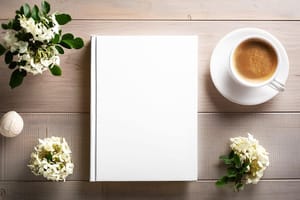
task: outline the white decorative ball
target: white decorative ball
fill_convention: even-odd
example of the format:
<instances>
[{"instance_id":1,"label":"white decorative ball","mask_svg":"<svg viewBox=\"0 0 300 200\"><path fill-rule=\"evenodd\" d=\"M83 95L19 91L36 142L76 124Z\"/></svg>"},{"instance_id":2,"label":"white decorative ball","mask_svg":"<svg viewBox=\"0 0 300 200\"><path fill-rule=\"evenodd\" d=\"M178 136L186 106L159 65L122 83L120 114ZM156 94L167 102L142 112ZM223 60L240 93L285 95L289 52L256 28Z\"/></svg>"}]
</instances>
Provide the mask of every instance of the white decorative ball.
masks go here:
<instances>
[{"instance_id":1,"label":"white decorative ball","mask_svg":"<svg viewBox=\"0 0 300 200\"><path fill-rule=\"evenodd\" d=\"M16 112L14 111L9 111L3 115L0 121L0 132L3 136L10 137L14 137L20 134L23 128L24 124L22 117Z\"/></svg>"}]
</instances>

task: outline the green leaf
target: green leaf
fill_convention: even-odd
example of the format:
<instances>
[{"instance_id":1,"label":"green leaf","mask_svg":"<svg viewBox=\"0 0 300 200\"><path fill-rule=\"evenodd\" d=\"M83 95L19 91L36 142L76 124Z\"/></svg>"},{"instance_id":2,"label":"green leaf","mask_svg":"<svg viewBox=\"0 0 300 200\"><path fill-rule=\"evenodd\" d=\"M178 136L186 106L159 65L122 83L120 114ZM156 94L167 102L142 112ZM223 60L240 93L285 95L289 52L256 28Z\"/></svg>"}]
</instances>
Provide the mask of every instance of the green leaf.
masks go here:
<instances>
[{"instance_id":1,"label":"green leaf","mask_svg":"<svg viewBox=\"0 0 300 200\"><path fill-rule=\"evenodd\" d=\"M9 51L7 51L5 55L5 62L6 64L10 64L12 62L13 58L13 54Z\"/></svg>"},{"instance_id":2,"label":"green leaf","mask_svg":"<svg viewBox=\"0 0 300 200\"><path fill-rule=\"evenodd\" d=\"M73 40L74 39L74 35L70 33L67 33L62 36L62 40Z\"/></svg>"},{"instance_id":3,"label":"green leaf","mask_svg":"<svg viewBox=\"0 0 300 200\"><path fill-rule=\"evenodd\" d=\"M54 38L52 39L52 43L55 44L57 44L58 43L60 39L60 35L59 34L55 34Z\"/></svg>"},{"instance_id":4,"label":"green leaf","mask_svg":"<svg viewBox=\"0 0 300 200\"><path fill-rule=\"evenodd\" d=\"M63 25L66 24L72 20L71 16L67 14L57 14L56 16L55 14L56 21L57 21L59 25Z\"/></svg>"},{"instance_id":5,"label":"green leaf","mask_svg":"<svg viewBox=\"0 0 300 200\"><path fill-rule=\"evenodd\" d=\"M218 186L222 186L228 183L228 177L227 176L223 176L223 177L216 181L216 185Z\"/></svg>"},{"instance_id":6,"label":"green leaf","mask_svg":"<svg viewBox=\"0 0 300 200\"><path fill-rule=\"evenodd\" d=\"M82 39L80 38L75 38L73 41L73 48L75 49L79 49L83 47L84 45L84 43Z\"/></svg>"},{"instance_id":7,"label":"green leaf","mask_svg":"<svg viewBox=\"0 0 300 200\"><path fill-rule=\"evenodd\" d=\"M244 189L244 184L239 182L235 184L234 187L235 191L238 192Z\"/></svg>"},{"instance_id":8,"label":"green leaf","mask_svg":"<svg viewBox=\"0 0 300 200\"><path fill-rule=\"evenodd\" d=\"M12 89L22 84L23 80L23 79L26 75L26 71L22 70L21 71L18 69L17 69L12 73L9 84Z\"/></svg>"},{"instance_id":9,"label":"green leaf","mask_svg":"<svg viewBox=\"0 0 300 200\"><path fill-rule=\"evenodd\" d=\"M21 66L25 66L27 62L26 60L20 60L22 61L18 62L18 65Z\"/></svg>"},{"instance_id":10,"label":"green leaf","mask_svg":"<svg viewBox=\"0 0 300 200\"><path fill-rule=\"evenodd\" d=\"M64 54L64 52L63 48L57 45L55 47L60 54Z\"/></svg>"},{"instance_id":11,"label":"green leaf","mask_svg":"<svg viewBox=\"0 0 300 200\"><path fill-rule=\"evenodd\" d=\"M19 32L20 33L16 33L16 35L15 35L18 40L25 41L29 41L32 37L33 39L33 35L31 33L27 33Z\"/></svg>"},{"instance_id":12,"label":"green leaf","mask_svg":"<svg viewBox=\"0 0 300 200\"><path fill-rule=\"evenodd\" d=\"M224 185L226 185L224 184L226 183L221 180L217 180L215 184L216 184L216 186L220 187Z\"/></svg>"},{"instance_id":13,"label":"green leaf","mask_svg":"<svg viewBox=\"0 0 300 200\"><path fill-rule=\"evenodd\" d=\"M232 165L233 163L233 159L226 158L224 159L223 160L224 164L228 165Z\"/></svg>"},{"instance_id":14,"label":"green leaf","mask_svg":"<svg viewBox=\"0 0 300 200\"><path fill-rule=\"evenodd\" d=\"M247 162L245 162L243 163L241 172L244 173L248 171L248 167L250 164L248 160Z\"/></svg>"},{"instance_id":15,"label":"green leaf","mask_svg":"<svg viewBox=\"0 0 300 200\"><path fill-rule=\"evenodd\" d=\"M44 14L48 14L50 10L50 4L46 1L42 1L41 5L42 7L42 11Z\"/></svg>"},{"instance_id":16,"label":"green leaf","mask_svg":"<svg viewBox=\"0 0 300 200\"><path fill-rule=\"evenodd\" d=\"M30 7L27 3L25 4L21 7L21 12L23 12L26 17L29 18L31 15L31 11Z\"/></svg>"},{"instance_id":17,"label":"green leaf","mask_svg":"<svg viewBox=\"0 0 300 200\"><path fill-rule=\"evenodd\" d=\"M15 62L11 62L8 67L10 68L8 69L14 69L17 65L19 63Z\"/></svg>"},{"instance_id":18,"label":"green leaf","mask_svg":"<svg viewBox=\"0 0 300 200\"><path fill-rule=\"evenodd\" d=\"M9 27L8 24L1 24L2 29L6 30L10 28Z\"/></svg>"},{"instance_id":19,"label":"green leaf","mask_svg":"<svg viewBox=\"0 0 300 200\"><path fill-rule=\"evenodd\" d=\"M220 161L221 160L225 160L229 159L229 156L225 155L221 155L223 156L219 156Z\"/></svg>"},{"instance_id":20,"label":"green leaf","mask_svg":"<svg viewBox=\"0 0 300 200\"><path fill-rule=\"evenodd\" d=\"M16 15L21 14L23 14L21 11L17 10L15 11ZM21 8L22 8L22 7L21 6Z\"/></svg>"},{"instance_id":21,"label":"green leaf","mask_svg":"<svg viewBox=\"0 0 300 200\"><path fill-rule=\"evenodd\" d=\"M229 178L235 178L237 176L238 172L235 168L228 168L227 170L227 174Z\"/></svg>"},{"instance_id":22,"label":"green leaf","mask_svg":"<svg viewBox=\"0 0 300 200\"><path fill-rule=\"evenodd\" d=\"M234 154L233 160L236 166L236 167L240 168L242 164L240 159L238 155L236 154Z\"/></svg>"},{"instance_id":23,"label":"green leaf","mask_svg":"<svg viewBox=\"0 0 300 200\"><path fill-rule=\"evenodd\" d=\"M55 76L59 76L63 73L62 72L59 66L55 65L52 67L50 67L50 69L51 73Z\"/></svg>"},{"instance_id":24,"label":"green leaf","mask_svg":"<svg viewBox=\"0 0 300 200\"><path fill-rule=\"evenodd\" d=\"M71 40L62 40L62 42L61 40L59 44L64 47L68 49L71 49L72 48L72 44Z\"/></svg>"},{"instance_id":25,"label":"green leaf","mask_svg":"<svg viewBox=\"0 0 300 200\"><path fill-rule=\"evenodd\" d=\"M46 158L48 162L53 162L53 157L51 153L52 152L48 152L45 156L45 158Z\"/></svg>"},{"instance_id":26,"label":"green leaf","mask_svg":"<svg viewBox=\"0 0 300 200\"><path fill-rule=\"evenodd\" d=\"M24 13L23 6L21 6L19 10L16 10L16 15L20 15L18 14L23 15L24 15Z\"/></svg>"},{"instance_id":27,"label":"green leaf","mask_svg":"<svg viewBox=\"0 0 300 200\"><path fill-rule=\"evenodd\" d=\"M63 46L67 48L71 48L78 49L82 48L84 45L84 43L82 39L80 38L77 38L73 39L62 39L61 44ZM69 36L70 38L70 35Z\"/></svg>"},{"instance_id":28,"label":"green leaf","mask_svg":"<svg viewBox=\"0 0 300 200\"><path fill-rule=\"evenodd\" d=\"M6 30L7 29L12 29L13 24L12 21L9 21L8 24L2 24L2 28Z\"/></svg>"},{"instance_id":29,"label":"green leaf","mask_svg":"<svg viewBox=\"0 0 300 200\"><path fill-rule=\"evenodd\" d=\"M233 158L235 154L234 151L231 151L229 155L229 158Z\"/></svg>"},{"instance_id":30,"label":"green leaf","mask_svg":"<svg viewBox=\"0 0 300 200\"><path fill-rule=\"evenodd\" d=\"M6 50L6 48L0 44L0 56L4 54Z\"/></svg>"},{"instance_id":31,"label":"green leaf","mask_svg":"<svg viewBox=\"0 0 300 200\"><path fill-rule=\"evenodd\" d=\"M12 20L12 30L13 28L16 32L17 31L21 30L22 26L21 28L20 22L18 18L14 18L16 19Z\"/></svg>"},{"instance_id":32,"label":"green leaf","mask_svg":"<svg viewBox=\"0 0 300 200\"><path fill-rule=\"evenodd\" d=\"M39 10L39 9L35 4L32 10L32 14L31 17L36 21L40 21Z\"/></svg>"}]
</instances>

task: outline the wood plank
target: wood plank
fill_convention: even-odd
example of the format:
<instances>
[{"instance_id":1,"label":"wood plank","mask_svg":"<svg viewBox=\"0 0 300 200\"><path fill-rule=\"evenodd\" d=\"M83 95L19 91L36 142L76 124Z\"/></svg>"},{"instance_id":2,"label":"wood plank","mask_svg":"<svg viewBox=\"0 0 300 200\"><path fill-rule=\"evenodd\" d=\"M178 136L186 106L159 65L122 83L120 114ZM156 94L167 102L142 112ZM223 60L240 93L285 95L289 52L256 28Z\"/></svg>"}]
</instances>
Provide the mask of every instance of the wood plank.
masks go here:
<instances>
[{"instance_id":1,"label":"wood plank","mask_svg":"<svg viewBox=\"0 0 300 200\"><path fill-rule=\"evenodd\" d=\"M195 200L217 200L221 199L228 200L236 200L240 199L251 200L281 200L283 199L300 200L300 193L299 188L300 184L300 180L282 180L280 181L261 181L257 186L248 184L244 191L238 193L234 193L231 188L217 188L212 181L198 182L140 182L106 183L98 183L80 182L74 181L62 183L46 182L0 182L0 200L11 199L49 200L52 199L76 200L87 199L92 200L96 199L115 200L120 199L141 200L145 199L162 200L176 199Z\"/></svg>"},{"instance_id":2,"label":"wood plank","mask_svg":"<svg viewBox=\"0 0 300 200\"><path fill-rule=\"evenodd\" d=\"M77 51L71 50L61 57L61 65L63 69L63 73L62 77L54 77L47 73L40 76L28 76L21 87L11 90L8 86L9 78L11 72L4 63L2 57L0 64L0 98L2 103L0 105L0 111L4 112L15 109L20 112L89 112L90 91L90 44L89 39L91 34L136 35L152 35L150 34L166 35L195 34L199 36L199 112L300 112L300 96L298 92L300 89L300 67L296 67L300 65L299 53L300 49L300 40L298 34L300 31L300 22L296 21L282 22L267 22L263 21L259 22L236 22L226 21L222 22L216 21L194 22L146 22L116 21L112 22L104 21L88 21L74 21L63 30L66 32L70 31L75 34L84 38L86 45L82 50ZM230 102L220 95L214 86L210 78L209 71L210 56L217 42L227 33L233 30L242 27L256 27L265 29L278 37L286 48L290 59L290 74L288 79L286 91L280 94L270 101L264 104L257 106L240 106Z\"/></svg>"},{"instance_id":3,"label":"wood plank","mask_svg":"<svg viewBox=\"0 0 300 200\"><path fill-rule=\"evenodd\" d=\"M300 16L299 12L300 5L298 0L274 1L262 0L203 1L157 0L141 0L125 1L113 0L91 1L69 0L62 1L52 0L53 10L70 13L75 20L64 29L84 38L87 44L84 49L77 51L69 51L62 57L63 77L53 77L48 74L28 78L22 87L12 90L7 87L10 73L0 57L0 100L0 112L15 110L22 112L25 122L24 132L18 137L9 139L0 136L0 200L9 199L112 199L202 199L207 200L228 199L263 200L300 199L300 173L297 167L300 163L300 159L295 155L299 155L300 104L299 85L300 77L299 59L300 43L299 37L300 25ZM89 87L90 76L89 71L90 63L89 38L90 34L126 34L131 35L144 34L199 34L199 113L199 177L202 182L147 182L91 183L87 182L89 174ZM246 107L231 103L222 97L213 86L209 74L209 59L215 45L224 34L236 28L253 26L265 29L279 38L287 49L290 60L290 74L287 85L287 90L269 102L262 105ZM228 151L228 138L245 134L250 131L266 148L270 153L271 165L265 174L264 179L258 186L249 185L244 192L234 193L228 188L219 189L214 186L215 179L224 174L225 170L217 158ZM47 182L42 178L33 176L26 166L31 151L39 138L53 135L66 137L73 151L75 170L66 183ZM40 0L1 1L0 24L13 16L15 9L25 2L40 4ZM229 21L231 20L247 20L245 21ZM286 114L276 112L291 112Z\"/></svg>"},{"instance_id":4,"label":"wood plank","mask_svg":"<svg viewBox=\"0 0 300 200\"><path fill-rule=\"evenodd\" d=\"M226 173L226 171L223 163L217 159L221 155L227 154L230 151L229 146L229 138L233 137L242 136L247 137L248 132L254 135L266 149L269 152L270 164L269 168L265 172L264 178L268 179L272 178L300 178L299 164L300 160L296 155L298 155L300 151L300 139L299 135L300 127L300 114L250 114L244 113L242 114L200 114L198 124L199 128L198 139L198 145L199 151L198 160L199 164L198 173L199 179L215 179L220 177Z\"/></svg>"},{"instance_id":5,"label":"wood plank","mask_svg":"<svg viewBox=\"0 0 300 200\"><path fill-rule=\"evenodd\" d=\"M55 1L51 1L52 11L57 11L70 13L74 19L155 19L167 19L171 20L178 19L182 20L223 19L229 20L238 19L253 20L260 19L283 20L287 19L290 20L300 19L299 8L300 8L298 0L288 0L284 1L276 0L271 1L265 0L248 0L238 1L240 0L222 1L216 0L206 1L188 0L190 1L172 0L167 0L163 1L157 0L129 0L125 1L113 0L91 0L87 1L77 0L69 0L61 1L57 0ZM11 0L1 2L1 6L0 19L12 18L16 9L26 2L32 5L35 4L40 5L40 0Z\"/></svg>"},{"instance_id":6,"label":"wood plank","mask_svg":"<svg viewBox=\"0 0 300 200\"><path fill-rule=\"evenodd\" d=\"M212 179L217 179L225 173L225 167L218 159L219 156L229 151L229 138L237 136L246 136L248 132L252 133L270 153L270 161L271 165L265 173L264 179L273 179L300 178L300 172L297 166L300 166L300 158L296 156L300 150L299 144L300 142L299 134L300 128L300 114L199 114L198 118L199 132L198 140L199 150L199 179L203 180ZM37 143L37 139L52 135L65 137L67 140L73 152L72 156L75 164L74 174L67 179L70 180L89 180L89 114L22 114L25 124L25 128L21 135L15 138L8 138L0 137L1 150L0 157L1 174L0 180L5 181L19 181L42 180L44 179L32 175L30 171L26 166L28 162L33 146Z\"/></svg>"},{"instance_id":7,"label":"wood plank","mask_svg":"<svg viewBox=\"0 0 300 200\"><path fill-rule=\"evenodd\" d=\"M32 152L34 147L38 142L38 138L43 138L53 136L65 137L72 151L72 158L75 166L73 175L68 177L69 180L88 180L89 176L89 142L90 138L89 114L25 114L21 113L24 120L24 130L19 136L12 138L0 137L1 159L0 180L44 180L43 178L34 176L30 171L27 165L29 161L31 152Z\"/></svg>"}]
</instances>

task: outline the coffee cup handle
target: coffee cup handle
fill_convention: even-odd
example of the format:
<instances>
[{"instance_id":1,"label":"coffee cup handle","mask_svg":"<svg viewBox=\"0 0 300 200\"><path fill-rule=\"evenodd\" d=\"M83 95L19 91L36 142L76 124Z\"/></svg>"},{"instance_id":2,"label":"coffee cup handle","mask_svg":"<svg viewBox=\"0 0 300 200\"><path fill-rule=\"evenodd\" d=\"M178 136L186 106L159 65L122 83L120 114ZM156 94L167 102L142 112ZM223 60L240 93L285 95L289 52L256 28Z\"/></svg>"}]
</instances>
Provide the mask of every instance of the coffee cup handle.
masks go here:
<instances>
[{"instance_id":1,"label":"coffee cup handle","mask_svg":"<svg viewBox=\"0 0 300 200\"><path fill-rule=\"evenodd\" d=\"M269 85L271 88L280 92L283 92L285 89L285 85L277 80L275 79L270 83L269 84Z\"/></svg>"}]
</instances>

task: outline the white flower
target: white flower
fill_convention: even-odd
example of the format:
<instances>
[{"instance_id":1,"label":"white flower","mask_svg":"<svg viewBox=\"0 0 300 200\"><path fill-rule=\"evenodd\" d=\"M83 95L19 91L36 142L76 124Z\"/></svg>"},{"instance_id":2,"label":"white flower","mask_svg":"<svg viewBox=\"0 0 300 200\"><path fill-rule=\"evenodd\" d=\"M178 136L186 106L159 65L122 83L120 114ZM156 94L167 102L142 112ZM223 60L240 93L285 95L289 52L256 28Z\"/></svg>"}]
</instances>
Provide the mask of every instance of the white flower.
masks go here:
<instances>
[{"instance_id":1,"label":"white flower","mask_svg":"<svg viewBox=\"0 0 300 200\"><path fill-rule=\"evenodd\" d=\"M15 34L15 31L10 30L8 31L7 31L4 37L4 45L8 48L12 47L18 40L15 36L16 32Z\"/></svg>"},{"instance_id":2,"label":"white flower","mask_svg":"<svg viewBox=\"0 0 300 200\"><path fill-rule=\"evenodd\" d=\"M37 175L41 175L49 180L58 181L65 181L67 176L73 173L74 165L71 160L71 151L65 139L58 137L50 137L52 138L39 139L39 144L34 148L34 152L32 152L30 162L28 166L31 170L33 174Z\"/></svg>"},{"instance_id":3,"label":"white flower","mask_svg":"<svg viewBox=\"0 0 300 200\"><path fill-rule=\"evenodd\" d=\"M54 37L54 33L51 29L47 29L47 28L44 24L40 23L39 23L35 25L37 26L36 27L35 32L31 32L33 35L34 39L42 42L46 41L48 42Z\"/></svg>"},{"instance_id":4,"label":"white flower","mask_svg":"<svg viewBox=\"0 0 300 200\"><path fill-rule=\"evenodd\" d=\"M60 59L58 55L56 54L58 53L54 46L50 46L44 45L43 46L34 52L27 52L21 55L19 55L18 54L19 62L24 61L26 62L24 66L20 66L20 69L22 69L28 72L28 73L32 73L33 75L42 74L42 73L55 65L59 65L60 63Z\"/></svg>"},{"instance_id":5,"label":"white flower","mask_svg":"<svg viewBox=\"0 0 300 200\"><path fill-rule=\"evenodd\" d=\"M246 184L250 184L250 183L254 184L258 183L258 182L263 175L264 170L269 166L269 159L268 154L263 146L259 145L259 142L250 134L248 134L248 138L244 137L237 137L229 139L232 143L230 146L234 153L238 155L239 156L242 163L247 162L251 163L250 164L246 177Z\"/></svg>"},{"instance_id":6,"label":"white flower","mask_svg":"<svg viewBox=\"0 0 300 200\"><path fill-rule=\"evenodd\" d=\"M44 24L40 22L36 24L34 20L31 18L27 19L24 15L21 15L20 18L20 24L22 28L24 28L27 33L31 33L34 39L35 40L43 42L45 41L49 42L54 36L54 34L53 30L47 28Z\"/></svg>"},{"instance_id":7,"label":"white flower","mask_svg":"<svg viewBox=\"0 0 300 200\"><path fill-rule=\"evenodd\" d=\"M55 13L51 15L51 18L53 25L52 29L54 33L58 34L60 29L60 27L56 19L55 14Z\"/></svg>"},{"instance_id":8,"label":"white flower","mask_svg":"<svg viewBox=\"0 0 300 200\"><path fill-rule=\"evenodd\" d=\"M48 67L46 67L40 63L35 63L33 58L30 58L30 61L25 64L25 66L20 66L20 69L22 69L28 72L33 74L34 75L41 74L45 71L48 70Z\"/></svg>"},{"instance_id":9,"label":"white flower","mask_svg":"<svg viewBox=\"0 0 300 200\"><path fill-rule=\"evenodd\" d=\"M58 65L60 64L60 60L59 56L52 56L52 57L48 59L49 58L41 58L41 64L46 67L50 66L50 67L55 64Z\"/></svg>"},{"instance_id":10,"label":"white flower","mask_svg":"<svg viewBox=\"0 0 300 200\"><path fill-rule=\"evenodd\" d=\"M7 31L4 37L4 44L8 50L9 49L11 52L15 52L18 51L20 53L25 53L27 50L28 46L28 42L22 41L18 41L18 39L14 36L16 35L15 31L9 30L11 31Z\"/></svg>"},{"instance_id":11,"label":"white flower","mask_svg":"<svg viewBox=\"0 0 300 200\"><path fill-rule=\"evenodd\" d=\"M19 63L21 60L25 61L30 62L31 57L30 54L26 53L25 53L21 55L19 54L18 53Z\"/></svg>"},{"instance_id":12,"label":"white flower","mask_svg":"<svg viewBox=\"0 0 300 200\"><path fill-rule=\"evenodd\" d=\"M28 44L28 42L22 41L17 41L19 42L15 43L15 47L16 46L18 51L20 52L18 53L22 53L20 54L27 52Z\"/></svg>"},{"instance_id":13,"label":"white flower","mask_svg":"<svg viewBox=\"0 0 300 200\"><path fill-rule=\"evenodd\" d=\"M32 33L33 36L36 31L36 27L35 22L33 19L34 18L31 18L27 19L24 15L21 15L19 19L21 27L24 28L27 33Z\"/></svg>"}]
</instances>

